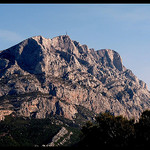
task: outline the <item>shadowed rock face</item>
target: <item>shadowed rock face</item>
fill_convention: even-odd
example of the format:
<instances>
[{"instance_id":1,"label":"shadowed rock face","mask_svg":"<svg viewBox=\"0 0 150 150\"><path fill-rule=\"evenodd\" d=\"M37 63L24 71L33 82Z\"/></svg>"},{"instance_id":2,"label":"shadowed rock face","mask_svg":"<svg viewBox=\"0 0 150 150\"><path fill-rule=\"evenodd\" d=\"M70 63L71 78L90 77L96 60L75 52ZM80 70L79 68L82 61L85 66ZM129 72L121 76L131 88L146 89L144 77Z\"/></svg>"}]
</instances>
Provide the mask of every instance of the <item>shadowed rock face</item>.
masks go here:
<instances>
[{"instance_id":1,"label":"shadowed rock face","mask_svg":"<svg viewBox=\"0 0 150 150\"><path fill-rule=\"evenodd\" d=\"M104 49L95 51L94 49L89 49L87 45L81 45L79 42L71 40L68 35L63 35L51 39L47 39L41 36L37 36L29 38L10 48L0 52L0 110L10 110L17 113L19 115L40 118L44 118L50 115L54 115L56 114L62 116L71 120L75 120L79 111L78 107L81 106L87 110L96 114L101 112L108 111L112 112L116 115L122 115L128 118L134 117L137 119L142 111L150 108L150 94L145 83L137 78L132 72L131 70L127 69L123 66L121 57L116 51L109 49ZM88 115L84 117L88 117Z\"/></svg>"}]
</instances>

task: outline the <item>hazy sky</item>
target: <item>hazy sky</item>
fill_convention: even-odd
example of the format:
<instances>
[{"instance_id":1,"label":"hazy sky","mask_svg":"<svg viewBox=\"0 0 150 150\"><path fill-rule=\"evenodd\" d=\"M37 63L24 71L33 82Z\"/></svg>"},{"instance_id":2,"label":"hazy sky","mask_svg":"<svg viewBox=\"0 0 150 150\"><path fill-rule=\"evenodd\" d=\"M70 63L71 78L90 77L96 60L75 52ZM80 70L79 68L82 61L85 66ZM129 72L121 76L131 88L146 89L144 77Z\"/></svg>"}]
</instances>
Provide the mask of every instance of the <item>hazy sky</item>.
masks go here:
<instances>
[{"instance_id":1,"label":"hazy sky","mask_svg":"<svg viewBox=\"0 0 150 150\"><path fill-rule=\"evenodd\" d=\"M105 48L108 49L112 49L118 52L121 56L125 67L132 70L135 75L140 79L147 83L150 91L150 4L0 4L0 50L3 50L12 46L18 43L27 38L38 35L41 35L47 38L52 38L61 35L65 34L66 30L71 39L78 41L82 44L87 44L88 48L93 48L96 50Z\"/></svg>"}]
</instances>

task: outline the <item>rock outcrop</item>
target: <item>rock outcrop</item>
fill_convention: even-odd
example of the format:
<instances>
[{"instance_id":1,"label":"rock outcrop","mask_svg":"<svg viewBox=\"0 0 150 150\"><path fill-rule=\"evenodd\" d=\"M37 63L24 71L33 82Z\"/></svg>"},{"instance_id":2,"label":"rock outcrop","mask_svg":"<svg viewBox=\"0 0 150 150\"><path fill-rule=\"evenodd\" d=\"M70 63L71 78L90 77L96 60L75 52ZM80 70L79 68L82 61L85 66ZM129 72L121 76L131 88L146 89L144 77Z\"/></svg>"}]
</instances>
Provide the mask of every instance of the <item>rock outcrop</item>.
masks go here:
<instances>
[{"instance_id":1,"label":"rock outcrop","mask_svg":"<svg viewBox=\"0 0 150 150\"><path fill-rule=\"evenodd\" d=\"M67 142L70 140L70 136L74 133L68 131L65 127L62 127L58 133L52 138L51 142L45 145L42 146L45 147L53 147L56 146L54 147L59 146L65 145L63 144Z\"/></svg>"},{"instance_id":2,"label":"rock outcrop","mask_svg":"<svg viewBox=\"0 0 150 150\"><path fill-rule=\"evenodd\" d=\"M79 107L83 107L90 112L97 114L101 112L108 111L112 112L116 115L122 115L128 118L134 117L137 119L144 110L150 108L150 94L145 83L137 78L132 72L132 71L123 66L122 60L120 56L116 51L109 49L104 49L95 51L94 49L89 49L87 45L81 45L79 42L71 40L68 35L63 35L51 39L47 39L41 36L37 36L29 38L14 46L0 52L0 102L1 110L9 110L19 115L23 116L39 118L44 118L53 115L58 115L73 121L76 120L79 113ZM84 115L84 118L89 118L89 116Z\"/></svg>"}]
</instances>

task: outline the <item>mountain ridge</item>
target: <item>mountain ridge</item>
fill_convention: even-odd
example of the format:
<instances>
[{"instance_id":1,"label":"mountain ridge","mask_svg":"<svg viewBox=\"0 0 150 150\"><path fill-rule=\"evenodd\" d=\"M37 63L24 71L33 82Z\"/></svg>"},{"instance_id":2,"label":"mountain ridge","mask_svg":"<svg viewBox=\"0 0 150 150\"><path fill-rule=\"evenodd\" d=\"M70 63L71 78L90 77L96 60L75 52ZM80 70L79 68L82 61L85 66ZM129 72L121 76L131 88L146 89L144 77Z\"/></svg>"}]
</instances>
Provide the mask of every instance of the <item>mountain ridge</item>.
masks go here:
<instances>
[{"instance_id":1,"label":"mountain ridge","mask_svg":"<svg viewBox=\"0 0 150 150\"><path fill-rule=\"evenodd\" d=\"M116 51L109 49L103 49L95 51L94 49L89 49L87 45L81 45L78 41L73 40L67 35L62 35L50 39L39 36L31 37L7 49L0 52L0 79L1 89L0 87L1 110L10 110L22 116L40 118L44 118L50 115L59 115L70 120L75 121L79 112L78 106L81 106L94 113L97 114L101 112L109 111L117 115L122 115L128 118L136 117L137 119L143 110L150 108L150 92L148 91L146 83L139 79L128 69L122 64L122 58ZM83 116L87 119L90 116Z\"/></svg>"}]
</instances>

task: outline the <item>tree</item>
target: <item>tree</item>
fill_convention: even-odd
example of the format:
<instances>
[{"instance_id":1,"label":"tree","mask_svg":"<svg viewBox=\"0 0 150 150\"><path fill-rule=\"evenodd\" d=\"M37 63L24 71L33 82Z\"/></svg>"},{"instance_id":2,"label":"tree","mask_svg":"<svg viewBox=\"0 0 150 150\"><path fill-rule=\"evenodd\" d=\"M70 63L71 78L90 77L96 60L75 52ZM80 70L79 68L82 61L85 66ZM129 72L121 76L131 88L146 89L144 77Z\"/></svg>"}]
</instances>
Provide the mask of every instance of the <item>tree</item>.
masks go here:
<instances>
[{"instance_id":1,"label":"tree","mask_svg":"<svg viewBox=\"0 0 150 150\"><path fill-rule=\"evenodd\" d=\"M122 117L122 116L115 117L114 115L109 112L105 112L107 113L102 113L97 117L96 118L96 123L94 124L88 123L83 127L81 131L82 131L81 142L80 140L79 146L94 147L92 146L102 147L100 146L107 147L123 147L131 145L131 144L134 139L135 132L134 127L134 120L127 120L127 119Z\"/></svg>"},{"instance_id":2,"label":"tree","mask_svg":"<svg viewBox=\"0 0 150 150\"><path fill-rule=\"evenodd\" d=\"M136 145L138 146L147 147L145 146L150 146L150 111L148 110L147 110L143 112L139 120L140 121L135 124L136 136Z\"/></svg>"}]
</instances>

